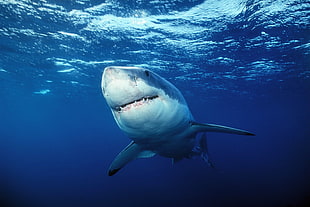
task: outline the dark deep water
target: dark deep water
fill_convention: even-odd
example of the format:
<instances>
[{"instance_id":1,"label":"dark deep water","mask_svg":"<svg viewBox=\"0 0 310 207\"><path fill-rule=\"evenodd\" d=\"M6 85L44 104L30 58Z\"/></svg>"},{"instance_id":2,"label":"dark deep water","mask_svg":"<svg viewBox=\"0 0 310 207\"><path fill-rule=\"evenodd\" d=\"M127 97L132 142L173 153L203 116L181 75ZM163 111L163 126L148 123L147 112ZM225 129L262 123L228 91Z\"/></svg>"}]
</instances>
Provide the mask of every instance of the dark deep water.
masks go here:
<instances>
[{"instance_id":1,"label":"dark deep water","mask_svg":"<svg viewBox=\"0 0 310 207\"><path fill-rule=\"evenodd\" d=\"M252 0L199 0L131 1L111 0L107 1L91 0L64 1L50 0L30 1L0 0L0 164L0 206L28 207L81 206L124 206L128 207L147 206L247 207L310 206L310 94L310 42L310 5L309 1L295 0L256 1ZM208 133L209 152L216 168L212 169L200 159L184 160L172 166L170 159L157 156L149 159L139 159L129 164L112 178L107 176L108 167L118 152L128 144L129 140L117 127L101 93L100 84L103 68L110 65L139 66L153 70L173 83L182 91L197 121L221 124L244 129L256 133L255 137Z\"/></svg>"}]
</instances>

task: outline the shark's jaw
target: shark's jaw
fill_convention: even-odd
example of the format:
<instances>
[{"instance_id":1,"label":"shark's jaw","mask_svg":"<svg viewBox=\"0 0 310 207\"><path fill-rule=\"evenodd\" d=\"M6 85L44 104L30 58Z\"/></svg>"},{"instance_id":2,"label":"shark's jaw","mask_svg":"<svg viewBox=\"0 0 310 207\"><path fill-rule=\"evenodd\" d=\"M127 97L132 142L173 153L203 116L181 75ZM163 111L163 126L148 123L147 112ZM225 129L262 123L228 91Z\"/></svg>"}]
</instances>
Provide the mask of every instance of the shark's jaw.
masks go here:
<instances>
[{"instance_id":1,"label":"shark's jaw","mask_svg":"<svg viewBox=\"0 0 310 207\"><path fill-rule=\"evenodd\" d=\"M145 104L149 104L155 99L159 98L158 94L153 96L147 96L140 98L136 100L131 101L125 104L119 105L121 106L117 106L113 109L119 113L125 112L131 110L131 109L144 106Z\"/></svg>"}]
</instances>

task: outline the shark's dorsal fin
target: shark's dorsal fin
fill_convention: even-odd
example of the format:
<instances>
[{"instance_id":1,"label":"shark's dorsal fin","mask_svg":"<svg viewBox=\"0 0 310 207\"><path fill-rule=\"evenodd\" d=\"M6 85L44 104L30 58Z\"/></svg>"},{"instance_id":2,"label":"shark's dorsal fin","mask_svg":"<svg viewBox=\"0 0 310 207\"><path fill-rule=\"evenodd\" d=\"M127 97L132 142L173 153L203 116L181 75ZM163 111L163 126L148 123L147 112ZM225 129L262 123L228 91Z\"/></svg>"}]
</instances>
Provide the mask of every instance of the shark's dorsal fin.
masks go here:
<instances>
[{"instance_id":1,"label":"shark's dorsal fin","mask_svg":"<svg viewBox=\"0 0 310 207\"><path fill-rule=\"evenodd\" d=\"M128 163L133 160L137 158L146 158L154 156L155 154L154 152L145 150L142 150L141 147L134 142L131 142L129 145L118 154L112 163L109 168L108 175L111 176L118 172L118 171Z\"/></svg>"},{"instance_id":2,"label":"shark's dorsal fin","mask_svg":"<svg viewBox=\"0 0 310 207\"><path fill-rule=\"evenodd\" d=\"M255 136L255 134L249 132L244 130L234 128L218 125L213 124L199 123L195 122L191 122L191 125L194 130L194 131L199 132L217 132L226 133L242 135L246 135Z\"/></svg>"}]
</instances>

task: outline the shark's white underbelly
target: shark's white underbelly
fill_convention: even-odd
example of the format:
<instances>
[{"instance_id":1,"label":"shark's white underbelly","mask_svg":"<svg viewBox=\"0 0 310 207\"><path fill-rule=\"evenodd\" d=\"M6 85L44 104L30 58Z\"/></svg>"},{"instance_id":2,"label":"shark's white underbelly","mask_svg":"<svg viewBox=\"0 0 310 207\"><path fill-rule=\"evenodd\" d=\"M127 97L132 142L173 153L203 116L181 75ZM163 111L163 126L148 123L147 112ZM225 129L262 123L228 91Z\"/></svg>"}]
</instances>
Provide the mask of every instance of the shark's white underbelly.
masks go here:
<instances>
[{"instance_id":1,"label":"shark's white underbelly","mask_svg":"<svg viewBox=\"0 0 310 207\"><path fill-rule=\"evenodd\" d=\"M192 116L187 106L188 105L181 104L176 100L172 100L166 101L164 97L159 98L144 104L140 103L127 108L127 110L119 113L115 113L115 119L119 126L127 135L127 136L144 149L152 151L162 156L169 157L184 157L189 153L193 147L193 142L192 135L188 134L189 124L192 118Z\"/></svg>"}]
</instances>

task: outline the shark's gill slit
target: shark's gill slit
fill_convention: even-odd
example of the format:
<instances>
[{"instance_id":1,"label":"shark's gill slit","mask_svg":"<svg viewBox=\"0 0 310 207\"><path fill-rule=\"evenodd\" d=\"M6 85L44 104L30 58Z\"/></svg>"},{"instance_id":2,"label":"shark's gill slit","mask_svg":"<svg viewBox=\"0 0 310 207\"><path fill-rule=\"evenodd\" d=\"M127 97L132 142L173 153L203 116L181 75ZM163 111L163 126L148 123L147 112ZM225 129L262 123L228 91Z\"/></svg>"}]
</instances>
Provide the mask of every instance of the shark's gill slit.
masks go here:
<instances>
[{"instance_id":1,"label":"shark's gill slit","mask_svg":"<svg viewBox=\"0 0 310 207\"><path fill-rule=\"evenodd\" d=\"M141 98L130 102L116 107L116 111L120 112L121 111L125 108L135 103L141 102L144 101L142 102L147 102L155 99L159 97L158 95L154 95L156 96L151 96L143 97Z\"/></svg>"}]
</instances>

